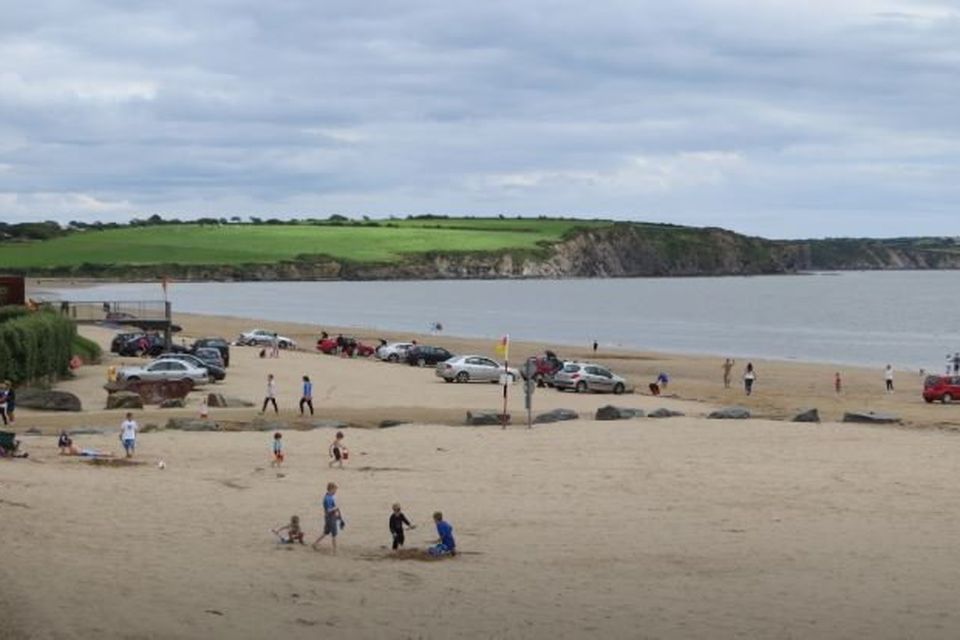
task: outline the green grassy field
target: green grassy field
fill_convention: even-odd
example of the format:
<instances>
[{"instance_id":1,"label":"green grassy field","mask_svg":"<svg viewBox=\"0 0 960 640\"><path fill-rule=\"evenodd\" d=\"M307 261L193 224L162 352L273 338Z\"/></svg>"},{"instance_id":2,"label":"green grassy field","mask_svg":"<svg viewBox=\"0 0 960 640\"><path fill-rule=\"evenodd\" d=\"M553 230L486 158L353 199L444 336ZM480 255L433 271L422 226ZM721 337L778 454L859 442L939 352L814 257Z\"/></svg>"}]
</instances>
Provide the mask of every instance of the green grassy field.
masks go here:
<instances>
[{"instance_id":1,"label":"green grassy field","mask_svg":"<svg viewBox=\"0 0 960 640\"><path fill-rule=\"evenodd\" d=\"M191 224L166 225L77 232L66 236L38 242L0 244L0 268L41 268L78 266L84 264L119 264L146 265L167 263L221 265L273 262L292 259L300 255L325 255L341 260L360 262L389 262L399 260L403 255L437 251L447 252L468 251L533 250L543 242L555 242L577 227L609 225L605 222L546 219L477 219L422 219L393 221L376 226L344 225L247 225L202 226Z\"/></svg>"}]
</instances>

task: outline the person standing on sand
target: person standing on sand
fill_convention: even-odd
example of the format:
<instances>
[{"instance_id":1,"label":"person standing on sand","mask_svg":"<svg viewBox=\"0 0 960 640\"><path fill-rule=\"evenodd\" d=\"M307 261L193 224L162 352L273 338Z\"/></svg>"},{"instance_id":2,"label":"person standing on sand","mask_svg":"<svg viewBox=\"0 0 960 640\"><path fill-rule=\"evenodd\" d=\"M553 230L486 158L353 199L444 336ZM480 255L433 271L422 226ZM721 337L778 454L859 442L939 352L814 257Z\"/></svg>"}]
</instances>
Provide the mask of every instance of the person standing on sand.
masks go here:
<instances>
[{"instance_id":1,"label":"person standing on sand","mask_svg":"<svg viewBox=\"0 0 960 640\"><path fill-rule=\"evenodd\" d=\"M271 351L270 358L279 358L279 337L277 333L273 332L271 340Z\"/></svg>"},{"instance_id":2,"label":"person standing on sand","mask_svg":"<svg viewBox=\"0 0 960 640\"><path fill-rule=\"evenodd\" d=\"M752 394L752 389L757 377L752 363L747 363L743 376L744 386L746 395L749 396Z\"/></svg>"},{"instance_id":3,"label":"person standing on sand","mask_svg":"<svg viewBox=\"0 0 960 640\"><path fill-rule=\"evenodd\" d=\"M722 366L724 388L730 388L731 384L731 372L734 365L735 361L727 357Z\"/></svg>"},{"instance_id":4,"label":"person standing on sand","mask_svg":"<svg viewBox=\"0 0 960 640\"><path fill-rule=\"evenodd\" d=\"M266 392L266 393L260 414L265 413L268 405L272 403L275 413L278 414L278 408L276 400L276 384L273 374L268 374Z\"/></svg>"},{"instance_id":5,"label":"person standing on sand","mask_svg":"<svg viewBox=\"0 0 960 640\"><path fill-rule=\"evenodd\" d=\"M6 390L6 415L10 424L14 424L15 420L16 395L14 385L10 380L7 380L3 383Z\"/></svg>"},{"instance_id":6,"label":"person standing on sand","mask_svg":"<svg viewBox=\"0 0 960 640\"><path fill-rule=\"evenodd\" d=\"M324 530L322 534L312 545L313 550L318 550L318 545L327 535L331 536L332 549L335 556L337 548L336 540L339 530L345 526L340 510L336 503L335 496L338 486L335 482L330 482L327 486L327 492L323 498L324 518Z\"/></svg>"},{"instance_id":7,"label":"person standing on sand","mask_svg":"<svg viewBox=\"0 0 960 640\"><path fill-rule=\"evenodd\" d=\"M834 382L835 390L835 394L840 395L842 391L842 381L840 372L836 372Z\"/></svg>"},{"instance_id":8,"label":"person standing on sand","mask_svg":"<svg viewBox=\"0 0 960 640\"><path fill-rule=\"evenodd\" d=\"M127 411L125 421L121 424L120 437L127 458L131 458L135 451L136 434L138 429L138 424L133 418L133 414Z\"/></svg>"},{"instance_id":9,"label":"person standing on sand","mask_svg":"<svg viewBox=\"0 0 960 640\"><path fill-rule=\"evenodd\" d=\"M884 372L885 384L885 389L887 393L894 393L893 373L892 365L887 364Z\"/></svg>"},{"instance_id":10,"label":"person standing on sand","mask_svg":"<svg viewBox=\"0 0 960 640\"><path fill-rule=\"evenodd\" d=\"M2 419L3 425L8 425L8 420L7 406L8 391L5 384L0 383L0 419Z\"/></svg>"},{"instance_id":11,"label":"person standing on sand","mask_svg":"<svg viewBox=\"0 0 960 640\"><path fill-rule=\"evenodd\" d=\"M596 355L598 350L598 343L595 339L592 344L592 346L593 354Z\"/></svg>"},{"instance_id":12,"label":"person standing on sand","mask_svg":"<svg viewBox=\"0 0 960 640\"><path fill-rule=\"evenodd\" d=\"M302 395L299 403L300 415L304 417L304 406L309 407L310 415L314 416L314 409L312 401L312 383L310 380L309 376L304 375L302 378Z\"/></svg>"}]
</instances>

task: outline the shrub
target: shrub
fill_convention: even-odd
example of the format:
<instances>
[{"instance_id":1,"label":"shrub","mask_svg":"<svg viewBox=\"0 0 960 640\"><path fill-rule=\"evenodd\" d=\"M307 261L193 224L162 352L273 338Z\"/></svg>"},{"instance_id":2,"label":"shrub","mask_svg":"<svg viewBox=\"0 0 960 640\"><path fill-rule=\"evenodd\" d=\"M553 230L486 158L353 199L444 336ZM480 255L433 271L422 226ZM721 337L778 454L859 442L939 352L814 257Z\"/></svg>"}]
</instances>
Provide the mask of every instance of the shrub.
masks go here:
<instances>
[{"instance_id":1,"label":"shrub","mask_svg":"<svg viewBox=\"0 0 960 640\"><path fill-rule=\"evenodd\" d=\"M99 363L102 356L102 349L96 342L78 334L74 336L72 343L72 354L77 355L86 363L91 364Z\"/></svg>"},{"instance_id":2,"label":"shrub","mask_svg":"<svg viewBox=\"0 0 960 640\"><path fill-rule=\"evenodd\" d=\"M0 323L0 379L8 379L18 384L49 379L65 375L68 371L76 329L71 321L51 311L26 312Z\"/></svg>"}]
</instances>

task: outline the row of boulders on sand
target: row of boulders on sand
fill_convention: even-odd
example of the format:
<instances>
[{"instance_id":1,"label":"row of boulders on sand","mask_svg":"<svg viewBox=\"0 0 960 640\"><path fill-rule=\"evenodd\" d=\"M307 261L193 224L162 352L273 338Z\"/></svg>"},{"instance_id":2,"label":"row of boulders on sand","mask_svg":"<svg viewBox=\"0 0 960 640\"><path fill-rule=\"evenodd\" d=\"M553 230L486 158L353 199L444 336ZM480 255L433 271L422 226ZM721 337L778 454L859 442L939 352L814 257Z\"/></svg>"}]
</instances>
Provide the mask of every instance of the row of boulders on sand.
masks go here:
<instances>
[{"instance_id":1,"label":"row of boulders on sand","mask_svg":"<svg viewBox=\"0 0 960 640\"><path fill-rule=\"evenodd\" d=\"M658 408L649 412L636 408L607 405L597 409L593 419L600 421L623 420L638 418L663 418L684 416L682 412L664 408ZM511 416L496 410L472 410L467 412L465 424L469 426L491 426L511 423ZM841 422L848 423L875 424L898 424L902 421L897 415L868 411L864 412L846 412ZM739 406L731 406L714 410L707 415L707 419L728 420L742 420L751 418L752 414L749 409ZM577 419L581 417L577 412L567 409L555 409L548 412L540 414L533 418L533 424L544 424ZM812 408L800 411L792 418L791 422L817 423L821 421L818 409Z\"/></svg>"}]
</instances>

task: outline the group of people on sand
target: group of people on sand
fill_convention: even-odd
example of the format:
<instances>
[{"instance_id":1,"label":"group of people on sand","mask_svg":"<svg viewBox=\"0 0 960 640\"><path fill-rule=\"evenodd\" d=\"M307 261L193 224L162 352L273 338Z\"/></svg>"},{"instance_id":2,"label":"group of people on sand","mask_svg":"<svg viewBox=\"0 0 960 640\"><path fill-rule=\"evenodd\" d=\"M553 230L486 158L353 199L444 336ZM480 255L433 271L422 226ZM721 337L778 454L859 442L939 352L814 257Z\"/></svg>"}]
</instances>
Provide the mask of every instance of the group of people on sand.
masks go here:
<instances>
[{"instance_id":1,"label":"group of people on sand","mask_svg":"<svg viewBox=\"0 0 960 640\"><path fill-rule=\"evenodd\" d=\"M302 375L301 395L299 401L299 412L301 416L305 416L305 410L309 410L310 416L314 415L313 394L313 384L308 375ZM267 377L264 397L260 413L265 413L268 406L272 406L275 414L279 414L279 408L277 402L277 386L274 374L270 373Z\"/></svg>"},{"instance_id":2,"label":"group of people on sand","mask_svg":"<svg viewBox=\"0 0 960 640\"><path fill-rule=\"evenodd\" d=\"M324 513L324 527L322 533L310 546L317 551L321 542L329 536L333 553L336 554L338 534L345 528L346 524L336 498L338 486L335 482L329 482L322 502ZM438 537L436 542L426 550L429 555L434 557L455 556L457 552L452 525L444 519L442 512L438 511L432 514ZM398 552L405 546L405 530L417 528L404 514L400 503L394 503L388 521L388 529L392 538L392 550ZM302 528L299 515L292 515L288 524L271 530L283 544L306 544L306 535Z\"/></svg>"},{"instance_id":3,"label":"group of people on sand","mask_svg":"<svg viewBox=\"0 0 960 640\"><path fill-rule=\"evenodd\" d=\"M106 458L113 457L114 453L87 448L79 448L75 445L71 436L67 431L61 430L58 440L58 447L61 455L66 455L99 458ZM132 458L135 452L137 435L139 427L131 412L127 412L120 427L119 436L126 458Z\"/></svg>"},{"instance_id":4,"label":"group of people on sand","mask_svg":"<svg viewBox=\"0 0 960 640\"><path fill-rule=\"evenodd\" d=\"M344 443L345 437L343 431L337 431L334 439L328 448L330 458L329 467L337 466L342 469L345 461L349 460L349 451ZM283 440L282 432L278 431L273 434L272 449L272 455L271 466L278 468L282 466L285 460Z\"/></svg>"}]
</instances>

